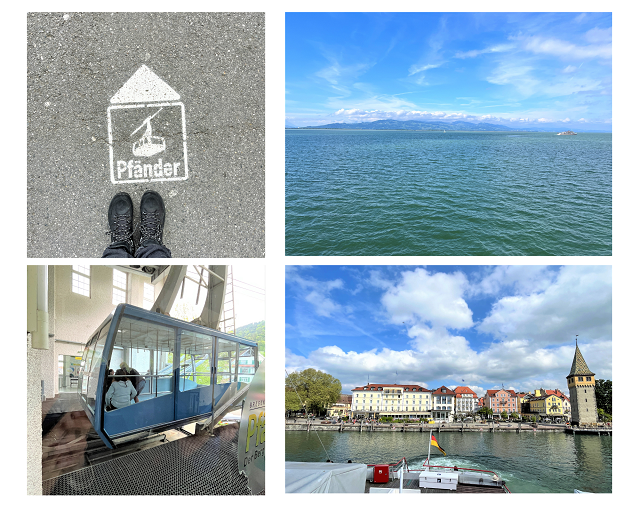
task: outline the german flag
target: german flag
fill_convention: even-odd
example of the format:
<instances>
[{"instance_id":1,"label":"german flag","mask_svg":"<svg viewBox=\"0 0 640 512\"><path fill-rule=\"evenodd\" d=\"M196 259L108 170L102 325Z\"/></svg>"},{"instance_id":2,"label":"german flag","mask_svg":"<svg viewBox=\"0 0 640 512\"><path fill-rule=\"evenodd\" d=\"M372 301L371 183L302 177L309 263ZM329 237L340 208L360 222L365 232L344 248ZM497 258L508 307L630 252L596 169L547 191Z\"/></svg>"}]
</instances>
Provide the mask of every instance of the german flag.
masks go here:
<instances>
[{"instance_id":1,"label":"german flag","mask_svg":"<svg viewBox=\"0 0 640 512\"><path fill-rule=\"evenodd\" d=\"M446 456L446 452L440 447L434 435L432 433L431 438L431 445L434 446L440 450L444 456Z\"/></svg>"}]
</instances>

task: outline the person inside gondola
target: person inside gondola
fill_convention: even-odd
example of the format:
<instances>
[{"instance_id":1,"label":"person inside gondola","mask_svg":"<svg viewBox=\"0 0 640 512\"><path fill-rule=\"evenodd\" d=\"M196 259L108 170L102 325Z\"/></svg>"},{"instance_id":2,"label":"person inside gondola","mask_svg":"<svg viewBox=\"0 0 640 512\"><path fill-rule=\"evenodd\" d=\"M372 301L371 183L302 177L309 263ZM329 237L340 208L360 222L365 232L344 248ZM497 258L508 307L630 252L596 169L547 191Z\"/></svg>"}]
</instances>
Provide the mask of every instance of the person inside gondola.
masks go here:
<instances>
[{"instance_id":1,"label":"person inside gondola","mask_svg":"<svg viewBox=\"0 0 640 512\"><path fill-rule=\"evenodd\" d=\"M127 377L125 371L120 369L115 372L114 380L108 390L105 397L105 403L108 410L115 408L116 409L131 405L131 401L137 394L135 389Z\"/></svg>"},{"instance_id":2,"label":"person inside gondola","mask_svg":"<svg viewBox=\"0 0 640 512\"><path fill-rule=\"evenodd\" d=\"M136 395L134 398L135 403L139 403L138 395L140 394L144 387L145 383L145 379L140 375L138 371L131 367L127 365L127 363L123 361L120 365L120 367L125 373L128 377L136 391Z\"/></svg>"}]
</instances>

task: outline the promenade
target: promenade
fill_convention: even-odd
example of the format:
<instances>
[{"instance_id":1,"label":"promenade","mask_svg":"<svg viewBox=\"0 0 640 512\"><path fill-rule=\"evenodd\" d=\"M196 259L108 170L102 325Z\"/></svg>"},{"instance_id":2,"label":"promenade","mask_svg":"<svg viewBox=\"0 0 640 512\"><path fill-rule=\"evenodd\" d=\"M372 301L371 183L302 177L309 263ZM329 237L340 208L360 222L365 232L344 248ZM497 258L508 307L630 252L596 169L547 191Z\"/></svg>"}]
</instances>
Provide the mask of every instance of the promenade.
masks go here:
<instances>
[{"instance_id":1,"label":"promenade","mask_svg":"<svg viewBox=\"0 0 640 512\"><path fill-rule=\"evenodd\" d=\"M531 423L505 422L484 422L444 423L440 422L428 424L410 423L383 423L351 422L333 423L327 420L319 420L295 419L285 419L285 430L292 431L306 431L311 430L326 431L375 432L428 432L432 430L436 432L504 432L539 431L565 433L566 424L556 424L538 423L537 427L533 427Z\"/></svg>"}]
</instances>

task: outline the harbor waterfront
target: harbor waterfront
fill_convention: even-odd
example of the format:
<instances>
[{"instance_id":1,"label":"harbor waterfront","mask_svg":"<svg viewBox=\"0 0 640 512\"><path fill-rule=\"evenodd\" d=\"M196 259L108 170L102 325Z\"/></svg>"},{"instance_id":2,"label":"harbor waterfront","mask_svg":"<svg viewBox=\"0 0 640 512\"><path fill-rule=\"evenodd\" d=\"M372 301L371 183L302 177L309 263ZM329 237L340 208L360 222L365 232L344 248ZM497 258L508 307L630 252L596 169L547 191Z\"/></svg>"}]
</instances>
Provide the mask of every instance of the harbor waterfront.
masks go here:
<instances>
[{"instance_id":1,"label":"harbor waterfront","mask_svg":"<svg viewBox=\"0 0 640 512\"><path fill-rule=\"evenodd\" d=\"M612 493L612 437L608 435L569 435L562 429L544 425L536 430L508 431L440 431L434 430L439 444L448 454L444 457L436 450L431 451L431 465L478 469L488 469L499 474L513 493L573 493L575 488L585 492ZM429 445L429 425L424 425L424 432L403 432L398 428L394 431L381 432L331 431L285 431L285 459L289 461L322 462L329 460L343 463L349 461L371 464L394 463L405 457L411 469L420 469L427 456Z\"/></svg>"},{"instance_id":2,"label":"harbor waterfront","mask_svg":"<svg viewBox=\"0 0 640 512\"><path fill-rule=\"evenodd\" d=\"M490 132L323 129L287 129L286 138L286 255L612 255L612 133L580 133L569 138L546 132Z\"/></svg>"}]
</instances>

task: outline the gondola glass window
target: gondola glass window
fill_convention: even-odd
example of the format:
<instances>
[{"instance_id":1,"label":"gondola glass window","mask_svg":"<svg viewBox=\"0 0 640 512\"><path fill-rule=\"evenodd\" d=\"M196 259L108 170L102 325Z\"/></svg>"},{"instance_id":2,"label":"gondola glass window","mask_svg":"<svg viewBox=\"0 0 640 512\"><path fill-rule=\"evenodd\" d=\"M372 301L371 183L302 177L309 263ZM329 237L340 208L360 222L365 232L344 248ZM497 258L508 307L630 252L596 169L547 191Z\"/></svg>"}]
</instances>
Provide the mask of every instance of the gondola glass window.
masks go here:
<instances>
[{"instance_id":1,"label":"gondola glass window","mask_svg":"<svg viewBox=\"0 0 640 512\"><path fill-rule=\"evenodd\" d=\"M238 354L237 343L224 340L218 340L217 361L217 384L222 384L226 383L237 382L237 375L236 371Z\"/></svg>"},{"instance_id":2,"label":"gondola glass window","mask_svg":"<svg viewBox=\"0 0 640 512\"><path fill-rule=\"evenodd\" d=\"M187 331L182 331L180 343L181 350L180 359L180 367L181 389L189 389L195 387L205 387L211 385L212 356L213 350L213 337L208 335Z\"/></svg>"},{"instance_id":3,"label":"gondola glass window","mask_svg":"<svg viewBox=\"0 0 640 512\"><path fill-rule=\"evenodd\" d=\"M255 364L255 359L257 352L257 347L241 347L239 356L238 371L238 381L241 382L250 383L254 377L256 369Z\"/></svg>"},{"instance_id":4,"label":"gondola glass window","mask_svg":"<svg viewBox=\"0 0 640 512\"><path fill-rule=\"evenodd\" d=\"M95 413L95 401L98 384L100 367L102 359L105 342L111 322L109 322L94 336L89 344L85 348L85 366L83 374L82 393L90 410Z\"/></svg>"},{"instance_id":5,"label":"gondola glass window","mask_svg":"<svg viewBox=\"0 0 640 512\"><path fill-rule=\"evenodd\" d=\"M140 401L156 398L173 392L173 355L176 333L174 328L149 322L141 319L124 316L120 322L109 366L112 369L117 370L123 361L138 372L145 380L143 388L138 396Z\"/></svg>"}]
</instances>

